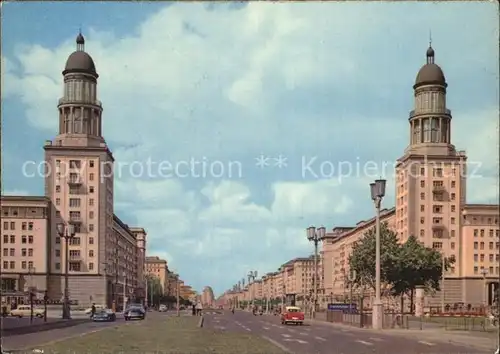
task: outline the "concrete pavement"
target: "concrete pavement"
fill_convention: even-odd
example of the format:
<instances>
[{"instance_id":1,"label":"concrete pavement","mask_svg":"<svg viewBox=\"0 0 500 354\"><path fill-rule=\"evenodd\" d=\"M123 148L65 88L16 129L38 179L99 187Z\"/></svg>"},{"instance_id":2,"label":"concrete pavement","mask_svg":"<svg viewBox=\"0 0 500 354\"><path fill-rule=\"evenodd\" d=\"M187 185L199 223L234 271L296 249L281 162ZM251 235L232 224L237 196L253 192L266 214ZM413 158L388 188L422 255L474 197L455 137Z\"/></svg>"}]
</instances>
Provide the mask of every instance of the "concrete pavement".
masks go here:
<instances>
[{"instance_id":1,"label":"concrete pavement","mask_svg":"<svg viewBox=\"0 0 500 354\"><path fill-rule=\"evenodd\" d=\"M248 312L238 311L233 315L230 311L225 311L221 314L205 315L204 327L220 331L236 332L259 335L279 346L290 353L299 354L331 354L332 352L348 354L383 353L413 354L420 353L462 353L491 354L490 350L467 347L467 346L451 344L417 338L413 339L384 332L377 332L359 329L342 328L324 325L310 321L301 326L288 325L288 326L281 325L279 317L266 315L260 316L255 316Z\"/></svg>"}]
</instances>

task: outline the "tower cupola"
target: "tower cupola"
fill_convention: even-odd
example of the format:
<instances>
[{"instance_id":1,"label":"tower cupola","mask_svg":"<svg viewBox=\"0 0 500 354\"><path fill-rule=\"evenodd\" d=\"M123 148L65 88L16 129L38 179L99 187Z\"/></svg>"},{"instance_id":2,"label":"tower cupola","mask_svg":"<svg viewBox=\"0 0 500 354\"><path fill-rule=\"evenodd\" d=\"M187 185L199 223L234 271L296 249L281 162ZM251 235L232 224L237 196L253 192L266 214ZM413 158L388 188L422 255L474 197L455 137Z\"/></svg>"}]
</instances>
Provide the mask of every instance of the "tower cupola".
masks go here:
<instances>
[{"instance_id":1,"label":"tower cupola","mask_svg":"<svg viewBox=\"0 0 500 354\"><path fill-rule=\"evenodd\" d=\"M435 51L430 44L426 52L426 62L419 70L413 87L414 91L414 108L410 113L409 117L410 129L410 149L415 150L419 150L421 154L435 153L455 150L451 144L451 112L446 106L446 93L447 85L445 76L440 66L435 63Z\"/></svg>"},{"instance_id":2,"label":"tower cupola","mask_svg":"<svg viewBox=\"0 0 500 354\"><path fill-rule=\"evenodd\" d=\"M59 101L59 132L60 136L65 136L66 141L72 140L74 144L98 145L104 141L102 135L102 107L101 103L97 98L97 82L98 76L93 59L85 50L85 39L81 32L76 36L76 51L70 54L66 62L64 71L62 73L64 77L64 91L63 96Z\"/></svg>"}]
</instances>

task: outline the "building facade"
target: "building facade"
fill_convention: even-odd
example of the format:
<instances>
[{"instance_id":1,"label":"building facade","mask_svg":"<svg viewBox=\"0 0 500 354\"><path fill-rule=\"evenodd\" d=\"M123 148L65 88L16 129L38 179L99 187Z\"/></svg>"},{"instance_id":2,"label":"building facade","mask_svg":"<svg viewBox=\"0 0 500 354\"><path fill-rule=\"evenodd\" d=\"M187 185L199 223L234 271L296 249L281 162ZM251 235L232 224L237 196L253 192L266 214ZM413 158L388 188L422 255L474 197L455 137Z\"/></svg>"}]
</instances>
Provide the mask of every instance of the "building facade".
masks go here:
<instances>
[{"instance_id":1,"label":"building facade","mask_svg":"<svg viewBox=\"0 0 500 354\"><path fill-rule=\"evenodd\" d=\"M143 283L140 248L144 254L146 232L141 233L141 239L114 214L113 156L104 139L102 128L102 105L97 96L97 84L98 76L93 59L85 52L83 35L79 34L76 40L76 50L68 57L63 73L63 96L58 102L59 131L55 138L45 142L45 197L2 197L2 212L14 213L16 207L23 210L31 208L37 212L23 214L24 220L17 214L21 230L26 232L29 246L30 236L37 245L37 256L30 260L30 247L25 248L27 256L23 256L23 233L21 233L21 251L10 258L11 225L17 225L14 220L2 226L2 235L9 235L9 247L1 246L9 249L9 268L2 271L4 276L31 274L31 261L36 275L31 277L39 290L47 291L49 298L54 300L62 298L64 290L64 273L69 272L69 291L71 300L77 301L81 304L100 303L110 306L114 300L118 304L135 295L138 287ZM26 222L28 230L22 230ZM69 254L66 260L66 246Z\"/></svg>"},{"instance_id":2,"label":"building facade","mask_svg":"<svg viewBox=\"0 0 500 354\"><path fill-rule=\"evenodd\" d=\"M447 83L443 71L435 62L435 50L430 46L426 53L426 61L419 71L413 87L414 106L409 115L409 144L397 161L395 169L395 207L381 210L381 221L396 233L400 242L405 242L412 234L424 245L438 250L446 257L455 258L454 264L445 272L440 291L426 296L427 305L449 304L462 303L474 305L492 304L495 291L499 288L500 262L500 205L467 204L467 154L455 148L451 134L452 122L452 112L446 105ZM361 239L367 231L375 227L375 217L368 220L363 220L352 226L338 226L329 231L321 242L321 260L319 264L318 302L346 300L351 294L351 280L353 275L349 268L349 258L355 243ZM294 259L281 266L277 272L269 273L262 277L262 298L279 299L286 293L304 296L313 292L314 270L314 257ZM225 295L227 301L245 298L245 289L234 289ZM371 291L365 290L365 306L371 306ZM382 289L382 294L388 295L387 289ZM393 302L387 295L385 302Z\"/></svg>"},{"instance_id":3,"label":"building facade","mask_svg":"<svg viewBox=\"0 0 500 354\"><path fill-rule=\"evenodd\" d=\"M414 106L409 115L410 139L402 157L398 159L395 170L396 195L395 208L382 210L382 222L388 222L390 228L396 232L400 241L405 242L411 234L426 246L439 250L446 257L453 257L456 261L445 274L445 281L441 286L446 304L463 303L473 304L492 303L494 291L498 287L499 265L499 205L489 205L467 204L466 192L467 174L467 157L465 151L458 151L452 143L451 131L452 114L446 104L447 84L443 71L435 62L435 52L430 46L426 54L426 62L417 75L414 87ZM349 270L348 259L353 243L361 238L368 229L374 227L375 218L358 223L355 227L336 228L329 232L323 243L325 291L335 297L344 296L349 287L348 280ZM443 300L439 292L427 298L428 305L437 305Z\"/></svg>"},{"instance_id":4,"label":"building facade","mask_svg":"<svg viewBox=\"0 0 500 354\"><path fill-rule=\"evenodd\" d=\"M152 276L158 278L160 284L162 289L162 293L165 295L169 295L169 282L170 284L168 264L167 261L157 256L149 256L145 258L145 272L146 276Z\"/></svg>"}]
</instances>

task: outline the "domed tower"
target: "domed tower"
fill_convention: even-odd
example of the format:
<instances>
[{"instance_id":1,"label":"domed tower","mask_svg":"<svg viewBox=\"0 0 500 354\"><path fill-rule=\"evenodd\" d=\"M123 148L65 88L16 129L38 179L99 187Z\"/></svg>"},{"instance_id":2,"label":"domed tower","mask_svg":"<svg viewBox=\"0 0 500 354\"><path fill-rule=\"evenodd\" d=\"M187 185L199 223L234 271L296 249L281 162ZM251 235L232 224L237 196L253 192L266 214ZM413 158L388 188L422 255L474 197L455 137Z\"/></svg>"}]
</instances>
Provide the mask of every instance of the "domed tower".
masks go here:
<instances>
[{"instance_id":1,"label":"domed tower","mask_svg":"<svg viewBox=\"0 0 500 354\"><path fill-rule=\"evenodd\" d=\"M410 113L409 121L410 123L410 144L409 149L415 152L419 152L425 154L441 154L455 153L454 147L451 143L451 136L450 132L451 122L451 111L446 108L446 94L447 84L443 71L435 62L435 51L430 45L426 53L426 64L422 66L417 75L414 86L414 109Z\"/></svg>"},{"instance_id":2,"label":"domed tower","mask_svg":"<svg viewBox=\"0 0 500 354\"><path fill-rule=\"evenodd\" d=\"M59 101L58 109L59 111L59 139L56 138L56 144L80 146L98 146L105 141L102 136L102 107L101 103L97 98L97 80L99 76L96 71L96 67L92 58L85 50L85 39L80 32L76 39L76 51L70 54L66 62L65 68L62 73L64 77L64 91L63 96Z\"/></svg>"},{"instance_id":3,"label":"domed tower","mask_svg":"<svg viewBox=\"0 0 500 354\"><path fill-rule=\"evenodd\" d=\"M98 260L116 253L118 248L111 232L114 224L113 209L113 165L114 159L102 135L102 104L97 98L97 82L98 76L93 59L85 50L85 39L80 32L76 39L76 50L68 56L63 73L64 84L63 97L58 101L59 123L59 130L54 140L47 140L44 145L46 169L45 180L45 194L51 201L51 249L50 283L63 283L63 277L67 267L70 276L86 274L85 287L70 288L71 298L86 303L91 297L95 303L111 305L113 284L112 282L113 266ZM67 246L61 239L59 226L63 226L65 231L74 230L74 243ZM67 256L66 247L70 253L80 255L71 257ZM48 296L60 296L55 293Z\"/></svg>"},{"instance_id":4,"label":"domed tower","mask_svg":"<svg viewBox=\"0 0 500 354\"><path fill-rule=\"evenodd\" d=\"M411 234L427 246L438 250L448 256L456 256L456 266L449 272L456 276L460 273L460 258L456 251L456 245L460 243L460 228L461 222L460 211L465 202L466 186L466 152L456 151L451 141L451 112L446 106L447 82L442 69L435 62L435 51L430 45L426 53L426 63L419 69L414 86L414 108L409 114L410 132L410 142L403 156L397 160L395 181L396 193L396 229L401 240L405 241Z\"/></svg>"}]
</instances>

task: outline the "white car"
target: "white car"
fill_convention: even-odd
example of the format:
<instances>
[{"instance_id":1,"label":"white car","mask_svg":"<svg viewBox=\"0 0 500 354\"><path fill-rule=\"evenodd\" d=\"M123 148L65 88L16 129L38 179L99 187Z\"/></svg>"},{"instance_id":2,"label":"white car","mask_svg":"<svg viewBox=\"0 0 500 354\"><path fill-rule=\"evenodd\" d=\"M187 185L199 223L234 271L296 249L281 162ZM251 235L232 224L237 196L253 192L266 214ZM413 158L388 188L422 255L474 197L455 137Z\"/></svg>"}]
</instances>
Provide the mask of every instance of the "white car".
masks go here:
<instances>
[{"instance_id":1,"label":"white car","mask_svg":"<svg viewBox=\"0 0 500 354\"><path fill-rule=\"evenodd\" d=\"M166 305L162 304L159 306L159 312L166 312L168 309Z\"/></svg>"},{"instance_id":2,"label":"white car","mask_svg":"<svg viewBox=\"0 0 500 354\"><path fill-rule=\"evenodd\" d=\"M15 309L11 310L10 315L14 317L20 317L18 318L26 317L30 317L31 315L31 306L29 305L20 305ZM40 308L33 307L33 316L40 318L44 318L44 310Z\"/></svg>"}]
</instances>

